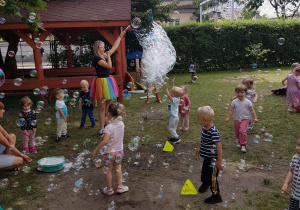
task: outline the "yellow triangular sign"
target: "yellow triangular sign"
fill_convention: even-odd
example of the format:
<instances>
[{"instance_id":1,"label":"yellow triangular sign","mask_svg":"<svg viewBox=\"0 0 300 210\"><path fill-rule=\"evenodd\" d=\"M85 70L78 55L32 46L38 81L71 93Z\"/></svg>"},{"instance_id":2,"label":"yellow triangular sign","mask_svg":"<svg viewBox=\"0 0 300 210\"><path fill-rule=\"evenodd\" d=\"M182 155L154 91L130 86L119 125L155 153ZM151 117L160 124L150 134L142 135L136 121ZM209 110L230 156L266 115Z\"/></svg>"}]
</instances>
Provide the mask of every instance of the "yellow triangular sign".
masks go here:
<instances>
[{"instance_id":1,"label":"yellow triangular sign","mask_svg":"<svg viewBox=\"0 0 300 210\"><path fill-rule=\"evenodd\" d=\"M181 195L196 195L197 193L197 191L192 183L188 178L184 185L181 191Z\"/></svg>"},{"instance_id":2,"label":"yellow triangular sign","mask_svg":"<svg viewBox=\"0 0 300 210\"><path fill-rule=\"evenodd\" d=\"M172 152L174 148L167 140L163 149L163 151Z\"/></svg>"}]
</instances>

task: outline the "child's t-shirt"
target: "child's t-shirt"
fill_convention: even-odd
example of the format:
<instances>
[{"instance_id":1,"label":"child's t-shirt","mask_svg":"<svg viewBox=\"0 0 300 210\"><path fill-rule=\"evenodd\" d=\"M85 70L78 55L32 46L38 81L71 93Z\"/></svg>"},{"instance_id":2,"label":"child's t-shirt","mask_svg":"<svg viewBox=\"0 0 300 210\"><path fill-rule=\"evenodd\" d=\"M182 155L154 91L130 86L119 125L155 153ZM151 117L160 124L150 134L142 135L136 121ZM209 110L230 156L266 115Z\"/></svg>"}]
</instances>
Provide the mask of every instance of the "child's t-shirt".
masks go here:
<instances>
[{"instance_id":1,"label":"child's t-shirt","mask_svg":"<svg viewBox=\"0 0 300 210\"><path fill-rule=\"evenodd\" d=\"M172 101L170 101L170 104L169 115L176 116L174 117L178 116L178 110L180 99L180 97L172 97Z\"/></svg>"},{"instance_id":2,"label":"child's t-shirt","mask_svg":"<svg viewBox=\"0 0 300 210\"><path fill-rule=\"evenodd\" d=\"M246 93L246 98L251 101L252 105L254 101L254 97L256 93L256 91L252 89L248 89Z\"/></svg>"},{"instance_id":3,"label":"child's t-shirt","mask_svg":"<svg viewBox=\"0 0 300 210\"><path fill-rule=\"evenodd\" d=\"M67 106L66 106L64 101L63 100L59 101L61 100L56 100L55 107L57 111L56 114L56 118L63 119L63 118L60 114L58 110L59 109L61 108L63 113L66 118L67 116Z\"/></svg>"},{"instance_id":4,"label":"child's t-shirt","mask_svg":"<svg viewBox=\"0 0 300 210\"><path fill-rule=\"evenodd\" d=\"M122 151L123 149L123 144L124 130L124 126L125 128L123 121L115 120L114 121L107 125L104 130L104 134L106 133L110 135L109 138L109 140L105 152L108 153L112 151L113 149L116 153L118 151Z\"/></svg>"},{"instance_id":5,"label":"child's t-shirt","mask_svg":"<svg viewBox=\"0 0 300 210\"><path fill-rule=\"evenodd\" d=\"M212 158L217 158L217 149L215 144L216 142L220 142L220 135L216 127L213 125L210 129L206 130L205 127L206 126L203 126L201 134L201 138L200 155L201 157L209 159Z\"/></svg>"},{"instance_id":6,"label":"child's t-shirt","mask_svg":"<svg viewBox=\"0 0 300 210\"><path fill-rule=\"evenodd\" d=\"M294 155L291 162L290 161L290 166L293 170L293 180L292 184L293 188L292 195L291 195L294 199L299 200L300 200L300 158L298 154Z\"/></svg>"},{"instance_id":7,"label":"child's t-shirt","mask_svg":"<svg viewBox=\"0 0 300 210\"><path fill-rule=\"evenodd\" d=\"M87 92L81 91L79 97L83 98L82 99L82 109L86 109L93 110L93 100L90 96L90 91Z\"/></svg>"},{"instance_id":8,"label":"child's t-shirt","mask_svg":"<svg viewBox=\"0 0 300 210\"><path fill-rule=\"evenodd\" d=\"M251 101L246 98L242 101L241 101L238 99L234 99L231 104L235 109L235 120L241 121L245 119L250 119L251 117L251 115L249 115L249 108L253 106L251 102Z\"/></svg>"},{"instance_id":9,"label":"child's t-shirt","mask_svg":"<svg viewBox=\"0 0 300 210\"><path fill-rule=\"evenodd\" d=\"M190 114L190 108L191 104L188 96L187 95L185 96L180 98L179 109L179 113L182 114Z\"/></svg>"},{"instance_id":10,"label":"child's t-shirt","mask_svg":"<svg viewBox=\"0 0 300 210\"><path fill-rule=\"evenodd\" d=\"M32 110L31 110L28 112L21 111L20 116L19 114L19 118L24 118L25 120L25 121L24 125L20 127L22 131L23 130L32 130L33 128L37 128L37 123L33 123L34 120L36 120L36 113Z\"/></svg>"}]
</instances>

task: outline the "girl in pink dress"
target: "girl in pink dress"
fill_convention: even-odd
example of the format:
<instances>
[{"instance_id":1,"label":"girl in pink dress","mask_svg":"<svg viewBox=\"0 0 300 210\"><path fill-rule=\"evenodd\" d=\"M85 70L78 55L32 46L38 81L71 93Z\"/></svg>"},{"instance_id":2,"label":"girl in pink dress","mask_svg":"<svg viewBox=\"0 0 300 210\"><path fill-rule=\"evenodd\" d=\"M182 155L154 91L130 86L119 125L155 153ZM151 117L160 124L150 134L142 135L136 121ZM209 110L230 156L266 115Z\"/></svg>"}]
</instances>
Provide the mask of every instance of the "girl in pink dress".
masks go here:
<instances>
[{"instance_id":1,"label":"girl in pink dress","mask_svg":"<svg viewBox=\"0 0 300 210\"><path fill-rule=\"evenodd\" d=\"M179 130L185 130L185 131L189 129L189 121L190 107L191 105L189 97L187 95L187 85L182 85L184 86L180 86L184 91L184 97L183 95L180 99L179 107L180 121L180 125Z\"/></svg>"},{"instance_id":2,"label":"girl in pink dress","mask_svg":"<svg viewBox=\"0 0 300 210\"><path fill-rule=\"evenodd\" d=\"M293 73L292 74L288 74L286 78L282 81L282 84L285 85L284 81L287 80L287 86L286 99L288 103L288 112L292 112L293 111L292 108L295 104L299 102L299 92L298 94L300 87L300 81L298 77L300 76L300 66L298 66L293 69Z\"/></svg>"}]
</instances>

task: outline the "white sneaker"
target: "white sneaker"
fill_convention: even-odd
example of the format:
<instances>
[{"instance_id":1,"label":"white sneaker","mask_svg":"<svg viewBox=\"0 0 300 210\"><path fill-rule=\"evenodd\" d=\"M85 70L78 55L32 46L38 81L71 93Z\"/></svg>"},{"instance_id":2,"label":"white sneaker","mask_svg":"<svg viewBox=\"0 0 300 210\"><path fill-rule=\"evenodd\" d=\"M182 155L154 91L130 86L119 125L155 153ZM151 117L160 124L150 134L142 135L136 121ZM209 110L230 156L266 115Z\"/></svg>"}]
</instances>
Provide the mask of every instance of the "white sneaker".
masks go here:
<instances>
[{"instance_id":1,"label":"white sneaker","mask_svg":"<svg viewBox=\"0 0 300 210\"><path fill-rule=\"evenodd\" d=\"M236 145L238 146L236 147L241 148L241 145L239 144Z\"/></svg>"},{"instance_id":2,"label":"white sneaker","mask_svg":"<svg viewBox=\"0 0 300 210\"><path fill-rule=\"evenodd\" d=\"M250 131L254 128L251 126L249 126L248 129Z\"/></svg>"},{"instance_id":3,"label":"white sneaker","mask_svg":"<svg viewBox=\"0 0 300 210\"><path fill-rule=\"evenodd\" d=\"M245 153L246 151L246 146L241 146L241 151Z\"/></svg>"}]
</instances>

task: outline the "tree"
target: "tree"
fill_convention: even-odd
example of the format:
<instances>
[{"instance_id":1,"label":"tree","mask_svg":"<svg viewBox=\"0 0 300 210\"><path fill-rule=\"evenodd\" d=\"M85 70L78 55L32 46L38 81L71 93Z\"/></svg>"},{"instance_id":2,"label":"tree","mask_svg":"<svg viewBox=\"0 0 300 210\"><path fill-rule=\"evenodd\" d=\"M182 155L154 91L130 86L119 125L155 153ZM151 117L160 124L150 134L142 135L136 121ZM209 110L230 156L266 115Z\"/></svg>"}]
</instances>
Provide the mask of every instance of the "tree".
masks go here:
<instances>
[{"instance_id":1,"label":"tree","mask_svg":"<svg viewBox=\"0 0 300 210\"><path fill-rule=\"evenodd\" d=\"M285 18L286 16L287 11L291 12L291 13L290 17L294 17L295 15L298 11L300 7L300 3L299 0L268 0L272 6L275 10L276 11L277 17L281 17ZM264 0L250 0L252 1L247 1L247 3L245 5L246 8L250 10L256 10L262 5L263 1ZM280 13L281 10L281 15Z\"/></svg>"},{"instance_id":2,"label":"tree","mask_svg":"<svg viewBox=\"0 0 300 210\"><path fill-rule=\"evenodd\" d=\"M40 15L35 11L41 10L45 10L47 5L45 1L41 0L12 0L6 1L4 0L0 0L0 14L12 15L16 15L27 25L28 25L31 30L37 30L42 27L41 23L40 22ZM23 15L22 16L21 11L21 10L26 12L25 16L23 12L22 11ZM29 18L31 15L31 19Z\"/></svg>"},{"instance_id":3,"label":"tree","mask_svg":"<svg viewBox=\"0 0 300 210\"><path fill-rule=\"evenodd\" d=\"M142 16L150 9L152 9L153 17L155 20L163 22L165 21L166 22L171 20L170 15L170 11L176 8L180 0L175 1L165 6L162 6L163 0L131 0L131 5L132 17L138 17Z\"/></svg>"}]
</instances>

